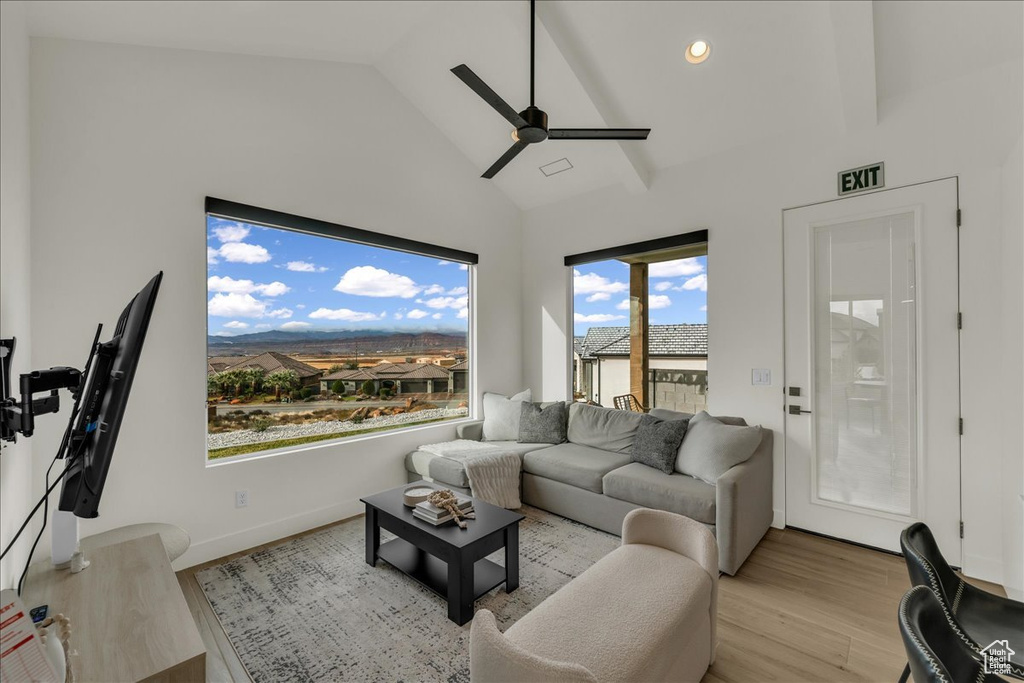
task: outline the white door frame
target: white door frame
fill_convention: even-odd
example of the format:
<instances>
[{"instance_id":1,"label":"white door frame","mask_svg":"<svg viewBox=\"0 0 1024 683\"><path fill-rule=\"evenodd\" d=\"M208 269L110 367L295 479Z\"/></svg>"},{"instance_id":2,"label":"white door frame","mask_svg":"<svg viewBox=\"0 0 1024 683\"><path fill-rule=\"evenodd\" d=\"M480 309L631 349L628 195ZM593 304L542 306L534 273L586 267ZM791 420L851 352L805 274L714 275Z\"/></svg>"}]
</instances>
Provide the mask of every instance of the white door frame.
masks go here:
<instances>
[{"instance_id":1,"label":"white door frame","mask_svg":"<svg viewBox=\"0 0 1024 683\"><path fill-rule=\"evenodd\" d=\"M781 471L783 488L782 505L776 510L781 512L781 519L776 519L784 528L788 526L788 462L786 450L788 446L788 421L786 413L788 403L787 390L786 306L785 285L786 264L785 253L785 213L792 210L833 203L864 196L894 191L946 180L953 180L955 185L957 212L957 258L959 263L961 249L959 228L960 224L959 215L960 210L959 175L951 175L903 185L858 193L854 195L784 207L779 211L779 229L781 258L780 285L782 289L782 368L783 384L782 389L783 431L782 436L783 446ZM959 481L958 486L958 505L962 517L963 511L963 447L962 436L957 445ZM958 401L962 416L962 339L958 330L957 344L958 350L957 380L958 390ZM958 266L957 271L957 310L960 311L961 274ZM836 540L855 545L864 545L847 539L836 538ZM962 561L963 525L961 521L961 559ZM923 380L918 373L918 385ZM806 532L824 536L815 532Z\"/></svg>"}]
</instances>

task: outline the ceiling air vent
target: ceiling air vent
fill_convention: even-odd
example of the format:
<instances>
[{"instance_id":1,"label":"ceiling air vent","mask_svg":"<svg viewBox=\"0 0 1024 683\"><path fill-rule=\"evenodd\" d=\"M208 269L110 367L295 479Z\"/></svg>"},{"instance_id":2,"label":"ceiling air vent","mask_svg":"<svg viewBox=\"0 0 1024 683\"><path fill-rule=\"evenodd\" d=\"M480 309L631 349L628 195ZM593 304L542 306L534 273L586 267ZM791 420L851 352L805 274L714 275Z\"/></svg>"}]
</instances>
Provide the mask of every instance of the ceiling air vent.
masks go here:
<instances>
[{"instance_id":1,"label":"ceiling air vent","mask_svg":"<svg viewBox=\"0 0 1024 683\"><path fill-rule=\"evenodd\" d=\"M540 166L539 168L545 176L551 176L574 168L567 158L563 158L556 161Z\"/></svg>"}]
</instances>

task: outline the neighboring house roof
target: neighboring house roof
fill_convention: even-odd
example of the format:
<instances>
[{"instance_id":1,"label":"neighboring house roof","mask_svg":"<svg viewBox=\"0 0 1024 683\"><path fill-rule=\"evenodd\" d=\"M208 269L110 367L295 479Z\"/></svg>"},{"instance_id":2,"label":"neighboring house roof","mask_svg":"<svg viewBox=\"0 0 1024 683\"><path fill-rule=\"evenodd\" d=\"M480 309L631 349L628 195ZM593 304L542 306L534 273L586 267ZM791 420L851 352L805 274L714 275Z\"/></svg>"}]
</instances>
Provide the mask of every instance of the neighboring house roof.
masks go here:
<instances>
[{"instance_id":1,"label":"neighboring house roof","mask_svg":"<svg viewBox=\"0 0 1024 683\"><path fill-rule=\"evenodd\" d=\"M450 373L447 369L431 364L421 364L421 366L411 370L400 376L399 379L407 380L420 379L447 379Z\"/></svg>"},{"instance_id":2,"label":"neighboring house roof","mask_svg":"<svg viewBox=\"0 0 1024 683\"><path fill-rule=\"evenodd\" d=\"M648 329L648 338L649 356L654 357L707 357L707 324L675 324L673 325L650 325ZM619 356L628 356L630 352L629 327L591 327L584 339L583 345L584 357Z\"/></svg>"},{"instance_id":3,"label":"neighboring house roof","mask_svg":"<svg viewBox=\"0 0 1024 683\"><path fill-rule=\"evenodd\" d=\"M450 367L449 370L454 372L459 371L468 371L469 367L469 360L464 360Z\"/></svg>"},{"instance_id":4,"label":"neighboring house roof","mask_svg":"<svg viewBox=\"0 0 1024 683\"><path fill-rule=\"evenodd\" d=\"M340 380L345 381L386 380L408 380L447 379L451 370L455 370L456 368L446 368L426 363L390 363L385 365L381 365L353 370L345 370L333 373L324 377L324 381L333 381Z\"/></svg>"},{"instance_id":5,"label":"neighboring house roof","mask_svg":"<svg viewBox=\"0 0 1024 683\"><path fill-rule=\"evenodd\" d=\"M373 380L377 378L365 369L355 369L353 370L344 370L335 372L325 376L321 379L328 381L334 381L338 380L347 381L364 381L368 379Z\"/></svg>"},{"instance_id":6,"label":"neighboring house roof","mask_svg":"<svg viewBox=\"0 0 1024 683\"><path fill-rule=\"evenodd\" d=\"M283 354L276 352L266 352L256 356L244 357L233 364L226 367L225 370L243 369L256 367L264 370L268 374L281 370L293 370L301 379L321 375L321 370Z\"/></svg>"},{"instance_id":7,"label":"neighboring house roof","mask_svg":"<svg viewBox=\"0 0 1024 683\"><path fill-rule=\"evenodd\" d=\"M208 358L208 372L219 372L245 358L244 356L217 356Z\"/></svg>"},{"instance_id":8,"label":"neighboring house roof","mask_svg":"<svg viewBox=\"0 0 1024 683\"><path fill-rule=\"evenodd\" d=\"M581 357L585 355L585 348L584 343L585 337L581 336L573 336L573 346L575 354L581 356Z\"/></svg>"}]
</instances>

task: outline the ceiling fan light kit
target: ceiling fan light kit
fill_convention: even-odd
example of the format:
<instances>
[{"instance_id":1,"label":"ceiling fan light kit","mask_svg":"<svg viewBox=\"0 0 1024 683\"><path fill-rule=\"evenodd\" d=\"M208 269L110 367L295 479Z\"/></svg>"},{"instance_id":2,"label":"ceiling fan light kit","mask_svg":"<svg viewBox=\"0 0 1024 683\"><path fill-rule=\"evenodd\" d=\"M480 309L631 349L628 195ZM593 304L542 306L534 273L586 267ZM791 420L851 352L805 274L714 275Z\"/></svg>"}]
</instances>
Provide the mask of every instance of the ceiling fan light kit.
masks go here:
<instances>
[{"instance_id":1,"label":"ceiling fan light kit","mask_svg":"<svg viewBox=\"0 0 1024 683\"><path fill-rule=\"evenodd\" d=\"M616 129L598 129L576 128L548 129L548 114L534 105L535 65L535 0L530 0L531 19L530 70L530 106L518 113L496 93L465 64L460 64L450 70L479 96L514 126L511 136L514 143L495 163L482 174L482 178L492 178L528 145L538 143L547 139L574 140L646 140L651 129L620 128Z\"/></svg>"}]
</instances>

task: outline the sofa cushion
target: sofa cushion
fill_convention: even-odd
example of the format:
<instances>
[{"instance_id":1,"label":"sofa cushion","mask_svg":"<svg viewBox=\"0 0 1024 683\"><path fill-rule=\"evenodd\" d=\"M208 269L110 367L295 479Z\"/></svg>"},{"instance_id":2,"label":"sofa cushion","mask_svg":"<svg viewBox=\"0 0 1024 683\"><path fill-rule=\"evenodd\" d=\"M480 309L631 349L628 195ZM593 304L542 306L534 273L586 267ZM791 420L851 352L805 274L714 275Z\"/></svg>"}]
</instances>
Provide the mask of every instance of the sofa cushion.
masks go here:
<instances>
[{"instance_id":1,"label":"sofa cushion","mask_svg":"<svg viewBox=\"0 0 1024 683\"><path fill-rule=\"evenodd\" d=\"M405 455L405 466L407 471L430 479L439 483L468 488L469 482L462 461L461 461L417 450ZM519 443L515 441L494 441L487 444L500 448L505 452L510 452L521 456L529 451L551 447L548 443Z\"/></svg>"},{"instance_id":2,"label":"sofa cushion","mask_svg":"<svg viewBox=\"0 0 1024 683\"><path fill-rule=\"evenodd\" d=\"M679 420L682 419L688 420L694 416L692 413L680 412L662 408L654 408L649 411L649 415L665 421Z\"/></svg>"},{"instance_id":3,"label":"sofa cushion","mask_svg":"<svg viewBox=\"0 0 1024 683\"><path fill-rule=\"evenodd\" d=\"M518 441L525 443L543 443L558 444L566 441L567 419L567 408L564 402L555 402L545 406L538 403L523 401L521 405L521 414Z\"/></svg>"},{"instance_id":4,"label":"sofa cushion","mask_svg":"<svg viewBox=\"0 0 1024 683\"><path fill-rule=\"evenodd\" d=\"M602 478L609 472L630 462L630 456L572 443L565 443L525 453L523 460L523 470L529 473L602 494Z\"/></svg>"},{"instance_id":5,"label":"sofa cushion","mask_svg":"<svg viewBox=\"0 0 1024 683\"><path fill-rule=\"evenodd\" d=\"M719 477L734 466L749 459L762 439L761 428L728 424L710 415L706 411L702 411L690 420L686 435L680 448L676 466L677 471L700 479L713 485Z\"/></svg>"},{"instance_id":6,"label":"sofa cushion","mask_svg":"<svg viewBox=\"0 0 1024 683\"><path fill-rule=\"evenodd\" d=\"M603 492L607 496L646 507L677 513L706 524L716 524L716 487L692 477L678 473L667 474L638 463L632 463L607 473L603 481Z\"/></svg>"},{"instance_id":7,"label":"sofa cushion","mask_svg":"<svg viewBox=\"0 0 1024 683\"><path fill-rule=\"evenodd\" d=\"M531 389L527 389L510 397L495 393L485 392L483 396L483 410L484 420L482 432L483 441L501 441L506 440L517 441L519 434L519 427L521 408L521 402L533 399Z\"/></svg>"},{"instance_id":8,"label":"sofa cushion","mask_svg":"<svg viewBox=\"0 0 1024 683\"><path fill-rule=\"evenodd\" d=\"M506 631L506 636L525 651L552 660L573 662L583 665L600 681L633 681L652 680L650 664L687 647L692 637L709 638L712 581L707 572L691 559L666 549L646 544L630 544L617 548L522 617Z\"/></svg>"},{"instance_id":9,"label":"sofa cushion","mask_svg":"<svg viewBox=\"0 0 1024 683\"><path fill-rule=\"evenodd\" d=\"M567 436L570 442L609 451L629 453L632 447L636 433L641 421L642 414L628 411L593 406L582 403L573 403L569 409Z\"/></svg>"},{"instance_id":10,"label":"sofa cushion","mask_svg":"<svg viewBox=\"0 0 1024 683\"><path fill-rule=\"evenodd\" d=\"M688 420L675 420L665 421L649 415L643 415L634 443L631 454L633 461L654 468L667 474L671 474L674 470L679 448L687 428Z\"/></svg>"}]
</instances>

